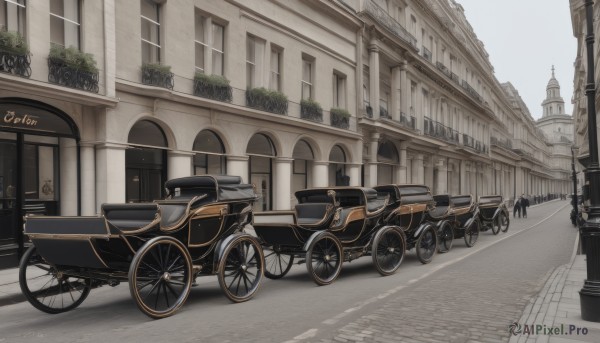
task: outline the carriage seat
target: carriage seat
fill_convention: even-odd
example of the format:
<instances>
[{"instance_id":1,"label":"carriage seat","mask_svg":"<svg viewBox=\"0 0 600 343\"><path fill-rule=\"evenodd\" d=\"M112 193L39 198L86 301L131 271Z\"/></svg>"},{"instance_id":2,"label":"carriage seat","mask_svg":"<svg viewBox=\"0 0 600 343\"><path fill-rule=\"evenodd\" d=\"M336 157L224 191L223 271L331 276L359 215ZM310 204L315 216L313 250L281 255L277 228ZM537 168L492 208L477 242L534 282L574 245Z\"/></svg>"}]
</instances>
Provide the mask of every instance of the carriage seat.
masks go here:
<instances>
[{"instance_id":1,"label":"carriage seat","mask_svg":"<svg viewBox=\"0 0 600 343\"><path fill-rule=\"evenodd\" d=\"M448 210L448 206L447 205L444 205L440 206L436 206L433 210L429 211L429 215L433 218L440 218L445 216L446 215Z\"/></svg>"},{"instance_id":2,"label":"carriage seat","mask_svg":"<svg viewBox=\"0 0 600 343\"><path fill-rule=\"evenodd\" d=\"M311 225L317 224L322 221L329 212L332 207L331 203L302 203L296 205L295 208L297 216L297 220L298 224Z\"/></svg>"},{"instance_id":3,"label":"carriage seat","mask_svg":"<svg viewBox=\"0 0 600 343\"><path fill-rule=\"evenodd\" d=\"M103 204L101 210L104 216L108 222L122 231L131 231L140 229L148 225L154 221L158 212L158 206L153 203L142 203L140 204Z\"/></svg>"}]
</instances>

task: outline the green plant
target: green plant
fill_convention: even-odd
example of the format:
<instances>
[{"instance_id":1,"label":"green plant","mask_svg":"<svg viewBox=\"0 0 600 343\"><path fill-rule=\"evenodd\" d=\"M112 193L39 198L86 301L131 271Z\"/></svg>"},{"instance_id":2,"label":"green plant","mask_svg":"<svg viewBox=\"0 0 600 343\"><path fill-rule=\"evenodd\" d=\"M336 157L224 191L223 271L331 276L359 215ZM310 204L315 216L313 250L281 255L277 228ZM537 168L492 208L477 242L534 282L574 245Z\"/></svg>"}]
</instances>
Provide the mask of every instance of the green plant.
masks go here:
<instances>
[{"instance_id":1,"label":"green plant","mask_svg":"<svg viewBox=\"0 0 600 343\"><path fill-rule=\"evenodd\" d=\"M93 55L88 53L85 53L72 46L66 48L60 45L56 44L51 44L51 46L48 58L52 60L59 61L63 63L67 66L75 69L82 70L87 72L94 73L98 72L95 59Z\"/></svg>"},{"instance_id":2,"label":"green plant","mask_svg":"<svg viewBox=\"0 0 600 343\"><path fill-rule=\"evenodd\" d=\"M194 78L194 94L198 96L204 97L216 100L230 102L232 99L232 90L228 83L231 81L220 75L209 75L197 72Z\"/></svg>"},{"instance_id":3,"label":"green plant","mask_svg":"<svg viewBox=\"0 0 600 343\"><path fill-rule=\"evenodd\" d=\"M349 119L351 116L349 112L347 110L339 108L331 108L330 112L331 116L331 125L336 127L345 128L345 129L349 128Z\"/></svg>"},{"instance_id":4,"label":"green plant","mask_svg":"<svg viewBox=\"0 0 600 343\"><path fill-rule=\"evenodd\" d=\"M0 29L0 50L3 50L16 53L17 54L24 55L29 54L29 48L27 43L25 39L19 32L13 31L8 31L5 29Z\"/></svg>"},{"instance_id":5,"label":"green plant","mask_svg":"<svg viewBox=\"0 0 600 343\"><path fill-rule=\"evenodd\" d=\"M171 66L158 63L144 63L142 66L143 69L146 69L166 74L171 72Z\"/></svg>"},{"instance_id":6,"label":"green plant","mask_svg":"<svg viewBox=\"0 0 600 343\"><path fill-rule=\"evenodd\" d=\"M226 78L224 76L218 75L208 75L200 72L196 72L195 76L195 80L198 81L211 85L216 86L224 87L229 86L230 81Z\"/></svg>"},{"instance_id":7,"label":"green plant","mask_svg":"<svg viewBox=\"0 0 600 343\"><path fill-rule=\"evenodd\" d=\"M262 87L258 88L254 88L246 90L246 97L247 105L254 108L270 112L281 114L287 113L288 101L287 96L281 92L269 90Z\"/></svg>"},{"instance_id":8,"label":"green plant","mask_svg":"<svg viewBox=\"0 0 600 343\"><path fill-rule=\"evenodd\" d=\"M334 116L341 118L349 119L351 116L351 115L346 109L336 108L331 108L330 113Z\"/></svg>"},{"instance_id":9,"label":"green plant","mask_svg":"<svg viewBox=\"0 0 600 343\"><path fill-rule=\"evenodd\" d=\"M309 98L310 99L305 99L301 100L301 117L305 119L309 119L313 120L322 121L322 109L319 103L314 100Z\"/></svg>"}]
</instances>

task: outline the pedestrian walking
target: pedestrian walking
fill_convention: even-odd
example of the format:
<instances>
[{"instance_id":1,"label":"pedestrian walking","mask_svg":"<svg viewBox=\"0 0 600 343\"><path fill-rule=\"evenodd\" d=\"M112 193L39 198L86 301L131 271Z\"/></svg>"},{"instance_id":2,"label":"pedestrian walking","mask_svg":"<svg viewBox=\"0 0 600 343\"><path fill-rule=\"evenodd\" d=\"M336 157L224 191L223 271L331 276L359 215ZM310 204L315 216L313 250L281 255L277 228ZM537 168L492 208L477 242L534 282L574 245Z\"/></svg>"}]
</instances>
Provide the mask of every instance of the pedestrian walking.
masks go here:
<instances>
[{"instance_id":1,"label":"pedestrian walking","mask_svg":"<svg viewBox=\"0 0 600 343\"><path fill-rule=\"evenodd\" d=\"M521 210L523 217L523 218L527 218L527 207L529 207L529 201L523 194L521 197L520 206L521 204Z\"/></svg>"},{"instance_id":2,"label":"pedestrian walking","mask_svg":"<svg viewBox=\"0 0 600 343\"><path fill-rule=\"evenodd\" d=\"M515 202L513 209L513 218L516 218L516 214L518 213L518 217L521 218L521 203L522 197L519 197Z\"/></svg>"}]
</instances>

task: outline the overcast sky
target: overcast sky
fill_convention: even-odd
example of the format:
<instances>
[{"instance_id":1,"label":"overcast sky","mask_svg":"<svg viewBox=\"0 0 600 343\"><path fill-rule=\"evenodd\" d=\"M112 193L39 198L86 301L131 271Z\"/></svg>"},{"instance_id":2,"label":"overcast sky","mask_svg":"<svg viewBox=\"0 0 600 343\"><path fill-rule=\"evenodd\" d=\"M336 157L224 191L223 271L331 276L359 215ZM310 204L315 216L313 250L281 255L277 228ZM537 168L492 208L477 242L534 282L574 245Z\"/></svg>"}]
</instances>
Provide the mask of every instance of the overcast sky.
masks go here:
<instances>
[{"instance_id":1,"label":"overcast sky","mask_svg":"<svg viewBox=\"0 0 600 343\"><path fill-rule=\"evenodd\" d=\"M551 67L555 64L555 75L561 87L561 95L565 102L566 114L572 115L571 99L573 92L573 64L576 54L577 40L573 37L568 0L457 0L465 10L465 14L479 39L484 43L495 71L496 78L501 82L510 81L517 89L534 118L540 118L542 114L541 104L545 97L546 86L551 76Z\"/></svg>"}]
</instances>

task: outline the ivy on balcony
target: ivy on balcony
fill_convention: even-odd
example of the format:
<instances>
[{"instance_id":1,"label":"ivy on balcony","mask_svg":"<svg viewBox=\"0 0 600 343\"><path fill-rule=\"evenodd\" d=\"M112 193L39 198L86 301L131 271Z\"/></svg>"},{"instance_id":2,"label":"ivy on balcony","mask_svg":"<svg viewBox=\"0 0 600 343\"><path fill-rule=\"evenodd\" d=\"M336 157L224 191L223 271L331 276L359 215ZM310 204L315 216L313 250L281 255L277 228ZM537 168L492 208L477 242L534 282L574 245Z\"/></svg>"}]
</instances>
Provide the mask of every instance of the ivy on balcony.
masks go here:
<instances>
[{"instance_id":1,"label":"ivy on balcony","mask_svg":"<svg viewBox=\"0 0 600 343\"><path fill-rule=\"evenodd\" d=\"M286 95L280 92L269 90L262 87L258 88L246 89L246 100L247 106L257 109L278 114L286 114L288 109L288 100Z\"/></svg>"},{"instance_id":2,"label":"ivy on balcony","mask_svg":"<svg viewBox=\"0 0 600 343\"><path fill-rule=\"evenodd\" d=\"M18 32L8 31L3 28L0 32L0 71L17 75L28 78L31 74L31 59L28 45L24 38Z\"/></svg>"},{"instance_id":3,"label":"ivy on balcony","mask_svg":"<svg viewBox=\"0 0 600 343\"><path fill-rule=\"evenodd\" d=\"M99 89L98 83L99 79L99 75L94 56L88 53L84 53L74 47L64 48L63 46L52 44L48 58L48 81L57 84L90 92L97 93Z\"/></svg>"},{"instance_id":4,"label":"ivy on balcony","mask_svg":"<svg viewBox=\"0 0 600 343\"><path fill-rule=\"evenodd\" d=\"M331 124L332 126L344 129L348 129L349 127L349 120L351 115L350 114L347 110L339 108L331 108L330 112L331 118Z\"/></svg>"},{"instance_id":5,"label":"ivy on balcony","mask_svg":"<svg viewBox=\"0 0 600 343\"><path fill-rule=\"evenodd\" d=\"M232 87L229 85L230 81L221 75L207 75L199 72L195 74L194 83L194 95L219 101L228 102L232 102Z\"/></svg>"},{"instance_id":6,"label":"ivy on balcony","mask_svg":"<svg viewBox=\"0 0 600 343\"><path fill-rule=\"evenodd\" d=\"M174 74L170 71L172 67L158 63L144 63L142 66L142 83L146 85L156 86L165 88L173 90L174 86Z\"/></svg>"},{"instance_id":7,"label":"ivy on balcony","mask_svg":"<svg viewBox=\"0 0 600 343\"><path fill-rule=\"evenodd\" d=\"M301 106L301 118L314 121L321 122L323 121L323 113L322 108L319 103L311 99L303 99L300 104Z\"/></svg>"}]
</instances>

